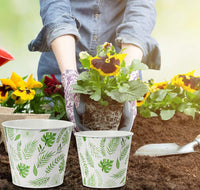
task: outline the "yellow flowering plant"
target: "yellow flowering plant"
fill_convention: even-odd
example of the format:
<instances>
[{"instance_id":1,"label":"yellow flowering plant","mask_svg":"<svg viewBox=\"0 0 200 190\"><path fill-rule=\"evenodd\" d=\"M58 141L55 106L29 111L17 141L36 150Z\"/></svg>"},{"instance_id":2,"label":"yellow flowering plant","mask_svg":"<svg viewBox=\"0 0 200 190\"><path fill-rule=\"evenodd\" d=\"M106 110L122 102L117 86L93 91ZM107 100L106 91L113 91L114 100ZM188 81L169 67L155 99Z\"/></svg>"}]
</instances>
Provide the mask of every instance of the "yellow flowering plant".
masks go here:
<instances>
[{"instance_id":1,"label":"yellow flowering plant","mask_svg":"<svg viewBox=\"0 0 200 190\"><path fill-rule=\"evenodd\" d=\"M0 105L6 107L10 107L14 108L14 113L22 113L47 114L51 114L50 118L55 119L65 119L66 115L64 97L64 91L62 86L60 82L56 79L54 75L50 76L45 76L41 82L34 80L33 75L27 76L22 78L17 73L13 72L10 78L0 79L1 83L0 90Z\"/></svg>"},{"instance_id":2,"label":"yellow flowering plant","mask_svg":"<svg viewBox=\"0 0 200 190\"><path fill-rule=\"evenodd\" d=\"M86 52L82 52L79 54L80 58L80 62L85 70L78 76L77 83L73 85L73 92L75 93L88 95L90 99L97 101L102 105L108 105L109 103L108 99L114 100L118 102L123 103L127 101L131 101L136 100L143 96L148 90L147 86L139 79L137 80L129 80L132 72L138 70L147 69L147 66L135 59L129 67L125 67L124 59L126 55L121 52L117 53L114 47L111 43L106 42L102 45L97 46L97 53L94 57L90 55Z\"/></svg>"},{"instance_id":3,"label":"yellow flowering plant","mask_svg":"<svg viewBox=\"0 0 200 190\"><path fill-rule=\"evenodd\" d=\"M200 76L194 76L194 71L184 74L179 74L175 76L169 81L162 82L156 83L151 79L148 83L149 88L149 92L145 94L145 96L137 102L138 110L139 114L145 117L149 117L160 116L162 120L168 120L172 118L176 112L181 112L191 116L195 119L195 114L200 114Z\"/></svg>"}]
</instances>

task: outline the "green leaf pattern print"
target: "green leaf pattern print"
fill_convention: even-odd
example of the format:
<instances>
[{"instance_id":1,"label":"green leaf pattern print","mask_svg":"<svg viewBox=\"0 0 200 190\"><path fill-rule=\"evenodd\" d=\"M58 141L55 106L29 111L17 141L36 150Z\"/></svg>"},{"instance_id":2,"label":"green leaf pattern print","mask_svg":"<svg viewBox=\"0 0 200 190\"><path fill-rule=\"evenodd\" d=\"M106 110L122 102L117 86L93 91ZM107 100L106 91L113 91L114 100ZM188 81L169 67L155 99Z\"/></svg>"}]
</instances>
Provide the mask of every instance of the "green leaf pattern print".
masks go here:
<instances>
[{"instance_id":1,"label":"green leaf pattern print","mask_svg":"<svg viewBox=\"0 0 200 190\"><path fill-rule=\"evenodd\" d=\"M83 184L90 187L112 187L124 185L126 180L127 162L128 162L130 146L131 142L131 138L122 137L106 138L100 138L94 139L96 138L76 137L77 141L79 157L80 161L82 176L83 180ZM80 149L79 144L81 147Z\"/></svg>"},{"instance_id":2,"label":"green leaf pattern print","mask_svg":"<svg viewBox=\"0 0 200 190\"><path fill-rule=\"evenodd\" d=\"M21 163L17 165L17 170L19 171L19 175L23 177L24 178L26 178L27 174L28 176L30 166L26 165L22 163Z\"/></svg>"},{"instance_id":3,"label":"green leaf pattern print","mask_svg":"<svg viewBox=\"0 0 200 190\"><path fill-rule=\"evenodd\" d=\"M56 175L58 178L57 182L62 183L66 164L66 156L65 156L68 152L69 145L72 128L66 128L56 131L56 129L50 130L41 130L37 132L32 133L32 131L11 129L6 128L7 135L8 139L8 144L11 167L15 176L13 179L18 185L27 184L23 187L29 187L30 185L37 188L48 187L56 183L52 176L56 173ZM25 135L27 133L31 134L29 136Z\"/></svg>"}]
</instances>

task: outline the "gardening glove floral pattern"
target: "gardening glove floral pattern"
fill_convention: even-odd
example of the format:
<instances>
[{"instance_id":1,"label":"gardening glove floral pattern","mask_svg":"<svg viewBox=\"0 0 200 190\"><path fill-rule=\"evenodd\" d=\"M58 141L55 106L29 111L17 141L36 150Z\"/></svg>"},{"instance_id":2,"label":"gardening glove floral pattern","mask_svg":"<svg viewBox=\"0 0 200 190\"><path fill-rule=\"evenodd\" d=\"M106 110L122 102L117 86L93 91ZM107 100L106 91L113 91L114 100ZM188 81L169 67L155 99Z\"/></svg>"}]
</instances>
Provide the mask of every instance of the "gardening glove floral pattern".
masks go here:
<instances>
[{"instance_id":1,"label":"gardening glove floral pattern","mask_svg":"<svg viewBox=\"0 0 200 190\"><path fill-rule=\"evenodd\" d=\"M65 103L67 116L68 118L71 122L75 123L74 115L73 110L74 103L77 108L79 105L79 95L71 92L73 90L72 85L76 83L78 76L79 75L77 70L67 70L63 72L61 76L61 81L63 85L64 89L65 97ZM79 130L75 125L75 131L79 131Z\"/></svg>"},{"instance_id":2,"label":"gardening glove floral pattern","mask_svg":"<svg viewBox=\"0 0 200 190\"><path fill-rule=\"evenodd\" d=\"M134 120L137 114L137 107L136 100L132 102L125 102L123 110L122 117L119 128L119 130L126 131L131 131ZM130 79L128 80L137 80L139 77L139 71L135 71L130 74Z\"/></svg>"}]
</instances>

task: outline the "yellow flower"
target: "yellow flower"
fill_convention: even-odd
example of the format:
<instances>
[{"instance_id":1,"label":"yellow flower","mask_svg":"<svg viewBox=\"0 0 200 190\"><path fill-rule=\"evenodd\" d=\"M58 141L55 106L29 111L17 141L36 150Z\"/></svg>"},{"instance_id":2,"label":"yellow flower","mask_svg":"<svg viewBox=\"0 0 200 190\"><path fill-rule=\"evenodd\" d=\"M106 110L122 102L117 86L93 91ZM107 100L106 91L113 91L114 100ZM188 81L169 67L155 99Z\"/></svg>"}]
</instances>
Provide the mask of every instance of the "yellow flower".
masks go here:
<instances>
[{"instance_id":1,"label":"yellow flower","mask_svg":"<svg viewBox=\"0 0 200 190\"><path fill-rule=\"evenodd\" d=\"M41 82L36 81L33 79L33 75L31 74L28 79L27 84L26 82L26 87L30 88L28 89L37 88L41 88L43 86Z\"/></svg>"},{"instance_id":2,"label":"yellow flower","mask_svg":"<svg viewBox=\"0 0 200 190\"><path fill-rule=\"evenodd\" d=\"M142 100L137 100L137 107L138 107L142 106L147 98L149 97L150 93L151 92L147 92L144 96Z\"/></svg>"},{"instance_id":3,"label":"yellow flower","mask_svg":"<svg viewBox=\"0 0 200 190\"><path fill-rule=\"evenodd\" d=\"M4 101L7 99L9 90L13 90L14 91L11 96L15 101L16 104L22 104L29 100L31 100L34 98L35 94L35 90L32 89L35 88L41 88L43 84L33 79L33 75L31 74L26 82L18 75L14 72L13 72L10 78L11 79L0 79L3 86L0 87L0 101Z\"/></svg>"},{"instance_id":4,"label":"yellow flower","mask_svg":"<svg viewBox=\"0 0 200 190\"><path fill-rule=\"evenodd\" d=\"M180 74L173 77L171 81L171 84L178 87L182 87L185 90L189 92L193 92L199 89L200 83L200 77L195 77L194 74L195 70L192 71L185 74Z\"/></svg>"},{"instance_id":5,"label":"yellow flower","mask_svg":"<svg viewBox=\"0 0 200 190\"><path fill-rule=\"evenodd\" d=\"M163 82L155 83L150 87L150 91L152 92L155 92L161 89L166 89L168 85L168 81Z\"/></svg>"},{"instance_id":6,"label":"yellow flower","mask_svg":"<svg viewBox=\"0 0 200 190\"><path fill-rule=\"evenodd\" d=\"M127 55L125 54L116 54L112 55L108 54L107 55L103 57L99 57L97 56L89 58L90 63L90 67L93 69L97 70L102 76L118 76L118 75L120 71L120 67L121 63L125 57Z\"/></svg>"},{"instance_id":7,"label":"yellow flower","mask_svg":"<svg viewBox=\"0 0 200 190\"><path fill-rule=\"evenodd\" d=\"M11 96L13 100L14 99L15 100L15 104L23 104L27 102L28 100L32 100L34 98L35 94L35 90L29 89L25 87L21 87L21 88L14 91Z\"/></svg>"}]
</instances>

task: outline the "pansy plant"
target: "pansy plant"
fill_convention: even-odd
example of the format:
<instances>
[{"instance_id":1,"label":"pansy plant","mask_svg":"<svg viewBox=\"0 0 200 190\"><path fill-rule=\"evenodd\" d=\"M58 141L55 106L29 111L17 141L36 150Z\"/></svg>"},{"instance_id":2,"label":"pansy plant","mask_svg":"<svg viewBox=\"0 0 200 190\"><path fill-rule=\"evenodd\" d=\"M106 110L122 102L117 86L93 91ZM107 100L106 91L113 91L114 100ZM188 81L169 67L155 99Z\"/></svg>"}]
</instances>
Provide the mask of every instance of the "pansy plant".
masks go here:
<instances>
[{"instance_id":1,"label":"pansy plant","mask_svg":"<svg viewBox=\"0 0 200 190\"><path fill-rule=\"evenodd\" d=\"M190 115L194 118L196 114L200 114L200 108L199 104L200 100L200 76L194 76L194 71L183 74L179 74L175 76L169 81L162 82L156 83L151 79L148 84L149 88L149 93L145 94L145 96L137 102L138 107L138 111L143 117L147 117L160 116L162 120L167 120L172 118L176 112L181 112Z\"/></svg>"},{"instance_id":2,"label":"pansy plant","mask_svg":"<svg viewBox=\"0 0 200 190\"><path fill-rule=\"evenodd\" d=\"M105 43L97 47L97 52L96 56L92 56L85 52L81 52L79 55L81 64L85 70L79 76L77 80L77 84L73 85L73 92L75 93L88 95L92 100L97 101L102 105L108 105L108 99L111 99L121 103L123 103L127 101L131 101L136 100L142 97L148 90L147 86L143 83L140 79L131 81L130 78L131 73L137 70L147 69L147 66L142 63L138 60L134 60L130 66L126 67L125 64L124 59L126 55L121 52L117 53L114 47L111 43Z\"/></svg>"},{"instance_id":3,"label":"pansy plant","mask_svg":"<svg viewBox=\"0 0 200 190\"><path fill-rule=\"evenodd\" d=\"M54 75L44 77L41 82L34 80L32 73L28 78L26 77L23 78L14 72L9 79L0 79L1 83L0 90L0 105L2 106L15 108L15 113L24 113L45 114L43 113L51 114L50 118L55 119L67 119L66 114L64 98L64 91L61 83L56 79Z\"/></svg>"}]
</instances>

